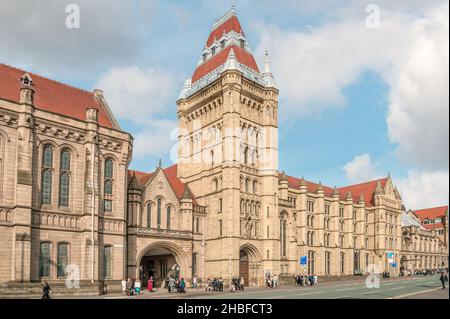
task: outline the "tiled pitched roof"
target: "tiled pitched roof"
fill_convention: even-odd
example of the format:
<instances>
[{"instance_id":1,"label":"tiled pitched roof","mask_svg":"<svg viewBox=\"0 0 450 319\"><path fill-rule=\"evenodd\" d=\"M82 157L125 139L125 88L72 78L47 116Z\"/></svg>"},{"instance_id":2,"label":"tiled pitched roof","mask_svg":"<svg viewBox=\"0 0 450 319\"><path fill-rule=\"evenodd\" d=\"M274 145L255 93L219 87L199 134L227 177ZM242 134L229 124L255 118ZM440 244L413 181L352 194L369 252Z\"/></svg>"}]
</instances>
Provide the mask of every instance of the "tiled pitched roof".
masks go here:
<instances>
[{"instance_id":1,"label":"tiled pitched roof","mask_svg":"<svg viewBox=\"0 0 450 319\"><path fill-rule=\"evenodd\" d=\"M231 45L226 47L221 51L197 67L194 72L191 80L193 84L194 83L209 73L213 71L225 63L232 47L238 61L238 62L246 66L259 73L259 69L254 58L251 54L240 47L233 45Z\"/></svg>"},{"instance_id":2,"label":"tiled pitched roof","mask_svg":"<svg viewBox=\"0 0 450 319\"><path fill-rule=\"evenodd\" d=\"M379 180L383 189L388 178L383 178L381 179L375 180L353 185L338 188L339 195L341 200L345 199L347 193L350 191L352 195L353 202L358 202L361 195L364 197L365 205L369 207L373 205L373 194L375 193L376 185ZM288 186L292 188L300 188L301 179L294 177L290 176L286 176L288 181ZM318 182L317 184L310 181L305 180L308 192L316 193L319 186ZM328 197L332 196L334 189L330 187L322 185L324 191L324 195Z\"/></svg>"},{"instance_id":3,"label":"tiled pitched roof","mask_svg":"<svg viewBox=\"0 0 450 319\"><path fill-rule=\"evenodd\" d=\"M208 38L206 46L208 47L212 45L214 41L220 39L223 35L233 31L239 34L239 33L244 34L240 24L236 16L231 16L231 17L222 23L213 30L211 32Z\"/></svg>"},{"instance_id":4,"label":"tiled pitched roof","mask_svg":"<svg viewBox=\"0 0 450 319\"><path fill-rule=\"evenodd\" d=\"M439 229L444 227L443 222L430 224L425 224L424 221L428 219L432 220L440 217L444 218L446 214L448 211L448 206L441 206L439 207L429 208L417 210L412 211L420 220L423 226L427 229Z\"/></svg>"},{"instance_id":5,"label":"tiled pitched roof","mask_svg":"<svg viewBox=\"0 0 450 319\"><path fill-rule=\"evenodd\" d=\"M373 206L373 196L375 192L378 180L383 188L384 188L386 184L388 177L379 179L366 182L347 186L338 188L340 195L345 197L346 193L350 191L352 195L353 202L358 202L361 195L363 196L366 206Z\"/></svg>"},{"instance_id":6,"label":"tiled pitched roof","mask_svg":"<svg viewBox=\"0 0 450 319\"><path fill-rule=\"evenodd\" d=\"M184 194L185 189L185 185L177 176L177 166L176 164L162 170L173 190L175 194L178 199L182 199ZM137 180L141 187L142 187L151 179L155 172L150 173L140 172L141 171L128 170L128 182L130 181L134 173ZM198 203L195 199L195 194L193 200L194 205L198 205ZM189 188L189 190L192 195L192 192Z\"/></svg>"},{"instance_id":7,"label":"tiled pitched roof","mask_svg":"<svg viewBox=\"0 0 450 319\"><path fill-rule=\"evenodd\" d=\"M98 117L99 125L105 127L114 128L113 122L109 117L107 111L100 101L96 99L93 93L76 88L41 76L0 63L0 99L7 100L16 103L20 102L20 79L25 73L29 73L33 81L35 90L34 103L37 109L54 113L84 121L86 118L86 108L96 108L98 111Z\"/></svg>"},{"instance_id":8,"label":"tiled pitched roof","mask_svg":"<svg viewBox=\"0 0 450 319\"><path fill-rule=\"evenodd\" d=\"M424 209L416 210L413 211L416 216L423 220L429 218L427 219L432 219L445 216L445 215L448 210L448 206L439 206L441 207L428 208Z\"/></svg>"}]
</instances>

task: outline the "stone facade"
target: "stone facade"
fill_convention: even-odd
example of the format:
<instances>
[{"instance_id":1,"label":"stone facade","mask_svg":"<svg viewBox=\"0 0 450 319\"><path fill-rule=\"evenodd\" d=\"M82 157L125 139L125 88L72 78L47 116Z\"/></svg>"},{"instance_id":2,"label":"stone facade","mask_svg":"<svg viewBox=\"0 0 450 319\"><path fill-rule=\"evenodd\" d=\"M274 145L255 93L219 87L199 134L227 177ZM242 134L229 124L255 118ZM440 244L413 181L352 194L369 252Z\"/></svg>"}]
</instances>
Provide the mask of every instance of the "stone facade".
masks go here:
<instances>
[{"instance_id":1,"label":"stone facade","mask_svg":"<svg viewBox=\"0 0 450 319\"><path fill-rule=\"evenodd\" d=\"M391 177L338 188L315 183L280 172L278 166L278 92L266 53L264 72L260 72L233 9L216 22L192 78L187 80L177 101L178 129L178 164L165 168L159 163L154 172L145 173L128 169L132 151L132 137L120 129L99 90L87 92L3 65L0 87L0 237L1 241L0 282L62 281L78 272L82 281L118 281L126 277L146 280L152 275L160 286L168 276L183 276L189 283L194 273L201 279L242 275L250 285L262 285L268 273L290 278L299 273L316 274L320 276L343 276L367 273L370 264L380 271L395 272L386 255L392 252L394 261L403 265L405 269L427 267L447 267L448 255L447 243L416 225L403 225L401 218L405 213L400 195ZM303 268L298 261L303 256L307 256L307 264ZM69 275L65 267L70 264L77 268Z\"/></svg>"}]
</instances>

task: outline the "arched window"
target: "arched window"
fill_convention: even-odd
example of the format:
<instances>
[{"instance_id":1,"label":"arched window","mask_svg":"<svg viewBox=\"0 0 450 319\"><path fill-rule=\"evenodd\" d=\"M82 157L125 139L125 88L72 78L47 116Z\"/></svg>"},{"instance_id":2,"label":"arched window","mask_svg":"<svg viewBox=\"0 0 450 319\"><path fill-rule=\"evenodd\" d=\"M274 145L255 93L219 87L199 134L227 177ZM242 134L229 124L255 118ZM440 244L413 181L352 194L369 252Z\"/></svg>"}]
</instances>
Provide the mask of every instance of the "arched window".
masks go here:
<instances>
[{"instance_id":1,"label":"arched window","mask_svg":"<svg viewBox=\"0 0 450 319\"><path fill-rule=\"evenodd\" d=\"M251 180L247 179L245 181L245 192L249 192L249 185L250 181Z\"/></svg>"},{"instance_id":2,"label":"arched window","mask_svg":"<svg viewBox=\"0 0 450 319\"><path fill-rule=\"evenodd\" d=\"M253 193L256 193L257 191L257 182L255 181L253 181Z\"/></svg>"},{"instance_id":3,"label":"arched window","mask_svg":"<svg viewBox=\"0 0 450 319\"><path fill-rule=\"evenodd\" d=\"M167 214L166 219L167 217L166 224L166 228L169 229L171 228L171 206L168 206L167 209Z\"/></svg>"},{"instance_id":4,"label":"arched window","mask_svg":"<svg viewBox=\"0 0 450 319\"><path fill-rule=\"evenodd\" d=\"M69 244L67 243L60 243L58 244L57 257L57 277L60 278L66 277L66 268L69 264Z\"/></svg>"},{"instance_id":5,"label":"arched window","mask_svg":"<svg viewBox=\"0 0 450 319\"><path fill-rule=\"evenodd\" d=\"M244 164L247 165L248 163L248 147L245 147L244 150Z\"/></svg>"},{"instance_id":6,"label":"arched window","mask_svg":"<svg viewBox=\"0 0 450 319\"><path fill-rule=\"evenodd\" d=\"M280 219L280 233L281 251L281 257L285 257L286 255L286 246L287 248L286 239L286 227L287 223L285 214L283 214Z\"/></svg>"},{"instance_id":7,"label":"arched window","mask_svg":"<svg viewBox=\"0 0 450 319\"><path fill-rule=\"evenodd\" d=\"M60 165L59 198L59 206L67 207L69 206L70 186L70 167L71 163L70 158L70 151L66 148L61 151L60 160Z\"/></svg>"},{"instance_id":8,"label":"arched window","mask_svg":"<svg viewBox=\"0 0 450 319\"><path fill-rule=\"evenodd\" d=\"M109 158L105 160L104 167L104 193L105 197L104 202L104 211L107 212L112 212L112 206L113 184L113 159Z\"/></svg>"},{"instance_id":9,"label":"arched window","mask_svg":"<svg viewBox=\"0 0 450 319\"><path fill-rule=\"evenodd\" d=\"M47 242L41 242L40 245L39 266L39 275L41 278L44 277L50 277L51 257L51 243Z\"/></svg>"},{"instance_id":10,"label":"arched window","mask_svg":"<svg viewBox=\"0 0 450 319\"><path fill-rule=\"evenodd\" d=\"M151 228L151 220L152 208L151 203L148 203L146 208L147 212L147 228Z\"/></svg>"},{"instance_id":11,"label":"arched window","mask_svg":"<svg viewBox=\"0 0 450 319\"><path fill-rule=\"evenodd\" d=\"M213 180L213 191L218 191L219 187L218 179L217 178Z\"/></svg>"},{"instance_id":12,"label":"arched window","mask_svg":"<svg viewBox=\"0 0 450 319\"><path fill-rule=\"evenodd\" d=\"M161 208L162 202L161 198L158 198L157 203L157 228L159 229L161 226Z\"/></svg>"},{"instance_id":13,"label":"arched window","mask_svg":"<svg viewBox=\"0 0 450 319\"><path fill-rule=\"evenodd\" d=\"M53 161L53 148L50 144L43 147L42 170L41 190L42 198L42 204L51 204L52 190L52 183Z\"/></svg>"}]
</instances>

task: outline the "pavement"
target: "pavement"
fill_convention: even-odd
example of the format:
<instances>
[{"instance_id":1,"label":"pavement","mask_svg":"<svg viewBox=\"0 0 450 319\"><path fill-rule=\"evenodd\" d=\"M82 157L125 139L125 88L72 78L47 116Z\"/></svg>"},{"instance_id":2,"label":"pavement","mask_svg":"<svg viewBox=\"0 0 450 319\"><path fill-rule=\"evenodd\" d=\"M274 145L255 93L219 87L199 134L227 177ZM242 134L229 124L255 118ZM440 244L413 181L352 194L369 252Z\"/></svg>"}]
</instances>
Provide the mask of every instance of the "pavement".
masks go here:
<instances>
[{"instance_id":1,"label":"pavement","mask_svg":"<svg viewBox=\"0 0 450 319\"><path fill-rule=\"evenodd\" d=\"M134 296L125 296L118 294L112 294L100 296L76 296L52 297L56 299L68 298L89 299L190 299L306 299L449 299L449 288L443 289L439 280L439 276L421 276L417 277L405 277L386 279L381 279L378 287L370 288L366 287L365 280L354 280L326 282L312 287L301 287L292 285L282 286L274 289L258 287L249 287L242 291L231 293L227 290L222 292L206 292L202 287L196 290L188 288L185 294L174 293L170 295L165 289L150 293L144 290L140 295Z\"/></svg>"}]
</instances>

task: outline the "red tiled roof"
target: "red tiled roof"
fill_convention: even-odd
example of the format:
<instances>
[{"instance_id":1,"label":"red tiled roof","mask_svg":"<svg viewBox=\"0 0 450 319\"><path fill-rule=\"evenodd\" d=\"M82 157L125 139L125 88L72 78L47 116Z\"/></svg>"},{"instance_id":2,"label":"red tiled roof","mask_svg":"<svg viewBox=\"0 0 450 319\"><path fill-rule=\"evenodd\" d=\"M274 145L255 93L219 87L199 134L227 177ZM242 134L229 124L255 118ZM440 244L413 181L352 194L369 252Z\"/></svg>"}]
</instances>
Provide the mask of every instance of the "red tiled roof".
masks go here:
<instances>
[{"instance_id":1,"label":"red tiled roof","mask_svg":"<svg viewBox=\"0 0 450 319\"><path fill-rule=\"evenodd\" d=\"M195 82L225 63L228 57L231 48L233 48L235 54L238 62L250 68L259 73L259 69L254 58L251 54L240 47L233 45L226 47L221 51L197 67L193 74L191 81L193 83Z\"/></svg>"},{"instance_id":2,"label":"red tiled roof","mask_svg":"<svg viewBox=\"0 0 450 319\"><path fill-rule=\"evenodd\" d=\"M413 210L414 214L422 220L429 219L434 219L436 218L445 216L445 215L448 210L448 206L441 206L439 207L429 208L417 210Z\"/></svg>"},{"instance_id":3,"label":"red tiled roof","mask_svg":"<svg viewBox=\"0 0 450 319\"><path fill-rule=\"evenodd\" d=\"M41 76L0 63L0 99L2 99L17 103L20 103L20 79L25 73L29 73L33 81L35 90L34 103L37 109L43 110L84 121L86 118L86 108L96 108L98 111L98 117L99 125L104 127L113 128L114 126L103 105L95 98L93 93L76 88Z\"/></svg>"},{"instance_id":4,"label":"red tiled roof","mask_svg":"<svg viewBox=\"0 0 450 319\"><path fill-rule=\"evenodd\" d=\"M423 224L422 222L422 226L425 228L430 230L435 229L442 229L444 227L443 224L443 223L427 224Z\"/></svg>"},{"instance_id":5,"label":"red tiled roof","mask_svg":"<svg viewBox=\"0 0 450 319\"><path fill-rule=\"evenodd\" d=\"M162 170L172 188L177 198L180 199L182 198L184 192L185 186L177 176L177 166L176 164L166 168ZM156 172L150 173L146 173L132 170L128 170L128 182L130 181L134 173L140 186L144 186L152 177ZM192 202L196 205L199 205L195 199L195 195Z\"/></svg>"},{"instance_id":6,"label":"red tiled roof","mask_svg":"<svg viewBox=\"0 0 450 319\"><path fill-rule=\"evenodd\" d=\"M375 191L378 180L384 189L387 179L388 178L383 178L358 184L337 188L340 196L340 199L344 200L348 192L350 191L354 202L358 202L361 195L362 194L364 198L366 207L373 206L373 195ZM290 176L286 176L288 182L288 186L292 188L300 188L301 179L294 177ZM307 187L308 192L315 193L319 185L320 184L315 183L305 180ZM324 195L328 197L332 196L334 189L330 187L322 185L324 191Z\"/></svg>"},{"instance_id":7,"label":"red tiled roof","mask_svg":"<svg viewBox=\"0 0 450 319\"><path fill-rule=\"evenodd\" d=\"M362 193L366 206L372 206L373 202L373 196L375 192L378 180L383 188L386 186L387 177L385 178L379 179L362 183L338 188L341 198L345 198L347 192L351 192L353 198L353 202L358 202Z\"/></svg>"},{"instance_id":8,"label":"red tiled roof","mask_svg":"<svg viewBox=\"0 0 450 319\"><path fill-rule=\"evenodd\" d=\"M240 24L236 16L231 16L231 17L221 24L214 29L210 34L208 38L206 46L208 47L212 45L214 41L219 39L223 36L224 32L225 34L231 32L229 31L234 31L239 34L240 33L244 34Z\"/></svg>"}]
</instances>

